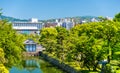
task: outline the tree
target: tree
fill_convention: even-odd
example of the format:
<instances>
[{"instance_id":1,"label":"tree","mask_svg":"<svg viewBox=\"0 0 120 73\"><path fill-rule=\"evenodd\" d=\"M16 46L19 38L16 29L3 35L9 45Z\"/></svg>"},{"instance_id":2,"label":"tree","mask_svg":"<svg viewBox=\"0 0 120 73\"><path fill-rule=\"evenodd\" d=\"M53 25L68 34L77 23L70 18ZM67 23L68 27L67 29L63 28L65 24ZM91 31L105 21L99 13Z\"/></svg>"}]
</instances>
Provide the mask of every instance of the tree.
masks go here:
<instances>
[{"instance_id":1,"label":"tree","mask_svg":"<svg viewBox=\"0 0 120 73\"><path fill-rule=\"evenodd\" d=\"M21 60L22 55L22 51L24 50L23 40L12 28L11 24L3 20L1 20L0 23L0 47L4 50L5 56L6 61L7 59L7 63L5 63L5 66L10 67L20 62Z\"/></svg>"},{"instance_id":2,"label":"tree","mask_svg":"<svg viewBox=\"0 0 120 73\"><path fill-rule=\"evenodd\" d=\"M104 43L102 39L98 39L100 40L94 38L92 35L89 39L89 37L85 35L81 35L79 38L79 40L77 44L76 45L77 52L76 52L79 57L80 54L80 59L78 60L77 58L78 61L83 62L83 66L88 68L90 71L91 66L93 69L93 70L97 70L96 69L98 65L98 62L104 59L105 57L106 52L105 51L103 48Z\"/></svg>"},{"instance_id":3,"label":"tree","mask_svg":"<svg viewBox=\"0 0 120 73\"><path fill-rule=\"evenodd\" d=\"M116 22L118 22L116 21L120 22L120 13L116 14L113 20Z\"/></svg>"},{"instance_id":4,"label":"tree","mask_svg":"<svg viewBox=\"0 0 120 73\"><path fill-rule=\"evenodd\" d=\"M2 11L1 13L2 9L0 7L0 16L2 15Z\"/></svg>"},{"instance_id":5,"label":"tree","mask_svg":"<svg viewBox=\"0 0 120 73\"><path fill-rule=\"evenodd\" d=\"M0 63L0 73L9 73L9 72L2 63L1 65Z\"/></svg>"},{"instance_id":6,"label":"tree","mask_svg":"<svg viewBox=\"0 0 120 73\"><path fill-rule=\"evenodd\" d=\"M5 61L4 52L2 48L0 48L0 73L9 73L9 72L5 67L4 65Z\"/></svg>"},{"instance_id":7,"label":"tree","mask_svg":"<svg viewBox=\"0 0 120 73\"><path fill-rule=\"evenodd\" d=\"M40 39L39 40L43 47L44 46L45 47L47 52L52 53L54 53L56 46L55 48L57 41L56 39L57 35L57 30L54 28L43 28L41 31Z\"/></svg>"},{"instance_id":8,"label":"tree","mask_svg":"<svg viewBox=\"0 0 120 73\"><path fill-rule=\"evenodd\" d=\"M4 55L5 55L3 50L4 49L0 48L0 64L3 63L1 64L5 63L5 60Z\"/></svg>"},{"instance_id":9,"label":"tree","mask_svg":"<svg viewBox=\"0 0 120 73\"><path fill-rule=\"evenodd\" d=\"M65 42L63 41L66 40L68 38L69 34L69 33L65 28L61 27L56 27L56 29L58 33L57 38L56 36L57 42L57 47L56 45L57 51L57 57L61 57L60 58L63 62L65 59L65 55L67 50L64 48L64 45L67 45L63 43Z\"/></svg>"},{"instance_id":10,"label":"tree","mask_svg":"<svg viewBox=\"0 0 120 73\"><path fill-rule=\"evenodd\" d=\"M120 27L118 23L115 23L111 21L103 21L105 22L100 22L90 23L82 25L77 26L72 29L71 32L76 35L76 33L79 39L77 42L79 43L76 44L77 54L82 56L79 57L81 57L79 61L83 61L83 65L90 69L92 66L94 71L95 69L96 71L96 68L98 64L99 61L102 60L107 59L107 56L110 57L112 54L109 53L113 51L111 49L118 43L119 39L118 37L119 37L118 33L119 34L117 26L118 27ZM109 61L111 59L108 59L108 60Z\"/></svg>"},{"instance_id":11,"label":"tree","mask_svg":"<svg viewBox=\"0 0 120 73\"><path fill-rule=\"evenodd\" d=\"M57 28L43 28L41 31L40 39L40 43L46 48L46 51L56 56L57 57L59 57L59 59L64 60L66 51L65 49L65 45L64 47L65 43L64 45L66 38L67 40L67 38L69 34L69 33L65 28L59 27L55 27Z\"/></svg>"},{"instance_id":12,"label":"tree","mask_svg":"<svg viewBox=\"0 0 120 73\"><path fill-rule=\"evenodd\" d=\"M107 21L107 22L102 23L102 24L104 27L103 36L104 34L103 38L106 43L106 46L104 47L108 48L108 62L110 63L111 58L112 60L112 54L113 56L115 46L120 42L119 36L120 38L120 30L119 32L120 28L119 29L120 25L118 22Z\"/></svg>"},{"instance_id":13,"label":"tree","mask_svg":"<svg viewBox=\"0 0 120 73\"><path fill-rule=\"evenodd\" d=\"M95 22L87 23L82 25L78 25L73 28L70 30L69 31L64 28L60 27L52 28L44 28L41 33L40 42L41 40L42 45L44 45L47 50L46 51L46 52L53 53L55 54L52 56L58 57L56 58L63 61L61 62L77 62L77 65L78 63L80 67L86 67L90 70L97 70L97 69L99 65L98 63L103 60L108 60L108 63L110 63L110 59L111 60L115 50L118 50L120 47L120 28L120 23L118 22L110 21L104 20L106 21L99 22ZM54 32L53 34L53 30L54 28Z\"/></svg>"},{"instance_id":14,"label":"tree","mask_svg":"<svg viewBox=\"0 0 120 73\"><path fill-rule=\"evenodd\" d=\"M101 16L97 17L99 18L99 21L107 21L107 18Z\"/></svg>"}]
</instances>

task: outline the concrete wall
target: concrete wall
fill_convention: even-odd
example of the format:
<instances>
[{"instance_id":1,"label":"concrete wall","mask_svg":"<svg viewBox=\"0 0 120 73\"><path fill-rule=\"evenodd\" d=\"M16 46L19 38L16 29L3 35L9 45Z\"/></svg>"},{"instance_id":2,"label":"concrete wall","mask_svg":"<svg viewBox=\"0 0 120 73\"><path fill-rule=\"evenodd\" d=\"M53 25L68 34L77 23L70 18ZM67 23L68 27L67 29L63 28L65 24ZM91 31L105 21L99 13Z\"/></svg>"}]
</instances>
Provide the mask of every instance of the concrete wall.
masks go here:
<instances>
[{"instance_id":1,"label":"concrete wall","mask_svg":"<svg viewBox=\"0 0 120 73\"><path fill-rule=\"evenodd\" d=\"M77 71L73 68L66 64L59 62L60 61L53 58L48 56L49 55L44 54L41 52L38 54L50 63L56 66L66 72L71 73L77 73Z\"/></svg>"}]
</instances>

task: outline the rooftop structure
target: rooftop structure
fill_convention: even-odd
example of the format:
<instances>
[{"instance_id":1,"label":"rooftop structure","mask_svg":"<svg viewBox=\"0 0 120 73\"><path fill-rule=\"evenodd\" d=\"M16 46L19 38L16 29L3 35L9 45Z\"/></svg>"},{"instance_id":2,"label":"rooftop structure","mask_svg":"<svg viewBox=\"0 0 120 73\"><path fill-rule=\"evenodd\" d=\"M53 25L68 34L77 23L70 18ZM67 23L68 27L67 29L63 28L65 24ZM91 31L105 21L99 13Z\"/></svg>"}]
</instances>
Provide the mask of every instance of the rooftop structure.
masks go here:
<instances>
[{"instance_id":1,"label":"rooftop structure","mask_svg":"<svg viewBox=\"0 0 120 73\"><path fill-rule=\"evenodd\" d=\"M33 40L29 39L24 42L25 46L27 52L35 52L36 50L36 45L37 45Z\"/></svg>"}]
</instances>

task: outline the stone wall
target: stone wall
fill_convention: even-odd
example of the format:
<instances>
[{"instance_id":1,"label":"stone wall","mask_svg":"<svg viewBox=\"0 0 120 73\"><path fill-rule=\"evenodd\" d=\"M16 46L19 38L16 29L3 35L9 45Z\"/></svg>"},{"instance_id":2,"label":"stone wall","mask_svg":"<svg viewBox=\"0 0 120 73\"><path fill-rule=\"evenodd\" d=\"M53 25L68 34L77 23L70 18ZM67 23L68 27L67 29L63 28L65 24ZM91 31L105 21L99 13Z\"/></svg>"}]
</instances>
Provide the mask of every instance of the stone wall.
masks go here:
<instances>
[{"instance_id":1,"label":"stone wall","mask_svg":"<svg viewBox=\"0 0 120 73\"><path fill-rule=\"evenodd\" d=\"M77 71L75 69L64 63L59 62L59 60L57 60L47 55L42 53L41 51L40 53L38 54L50 63L56 66L64 71L68 73L77 73Z\"/></svg>"},{"instance_id":2,"label":"stone wall","mask_svg":"<svg viewBox=\"0 0 120 73\"><path fill-rule=\"evenodd\" d=\"M39 56L39 52L25 52L21 53L24 54L22 55L26 57L27 55L27 57L30 56Z\"/></svg>"}]
</instances>

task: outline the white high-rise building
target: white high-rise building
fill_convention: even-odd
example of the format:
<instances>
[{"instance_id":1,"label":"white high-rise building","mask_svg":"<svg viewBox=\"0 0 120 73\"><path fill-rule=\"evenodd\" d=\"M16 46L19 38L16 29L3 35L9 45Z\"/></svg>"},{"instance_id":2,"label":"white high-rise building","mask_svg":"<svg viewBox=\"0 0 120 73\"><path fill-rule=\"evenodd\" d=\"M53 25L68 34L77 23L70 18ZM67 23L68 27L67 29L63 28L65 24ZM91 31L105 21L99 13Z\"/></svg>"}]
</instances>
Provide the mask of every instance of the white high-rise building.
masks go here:
<instances>
[{"instance_id":1,"label":"white high-rise building","mask_svg":"<svg viewBox=\"0 0 120 73\"><path fill-rule=\"evenodd\" d=\"M74 27L75 24L74 19L68 18L64 18L66 19L56 19L57 26L61 26L69 30L70 28Z\"/></svg>"},{"instance_id":2,"label":"white high-rise building","mask_svg":"<svg viewBox=\"0 0 120 73\"><path fill-rule=\"evenodd\" d=\"M36 18L32 18L30 19L32 23L38 23L38 19Z\"/></svg>"}]
</instances>

